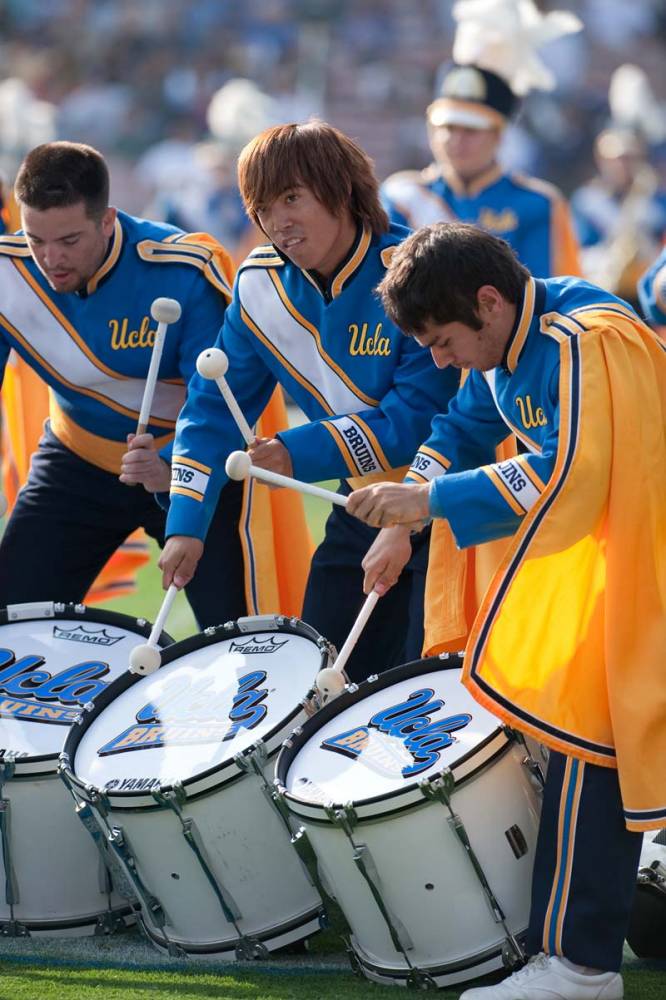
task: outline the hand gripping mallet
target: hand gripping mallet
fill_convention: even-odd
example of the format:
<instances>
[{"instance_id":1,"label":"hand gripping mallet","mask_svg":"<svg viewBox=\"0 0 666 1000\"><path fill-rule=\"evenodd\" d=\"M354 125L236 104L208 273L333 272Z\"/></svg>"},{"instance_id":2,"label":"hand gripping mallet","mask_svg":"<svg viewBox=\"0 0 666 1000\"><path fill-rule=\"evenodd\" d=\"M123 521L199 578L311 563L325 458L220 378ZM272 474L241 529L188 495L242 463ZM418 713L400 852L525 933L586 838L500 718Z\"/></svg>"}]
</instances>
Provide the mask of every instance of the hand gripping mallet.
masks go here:
<instances>
[{"instance_id":1,"label":"hand gripping mallet","mask_svg":"<svg viewBox=\"0 0 666 1000\"><path fill-rule=\"evenodd\" d=\"M316 676L315 683L317 689L326 701L339 695L345 687L343 672L349 658L380 596L374 589L368 595L332 667L324 667Z\"/></svg>"},{"instance_id":2,"label":"hand gripping mallet","mask_svg":"<svg viewBox=\"0 0 666 1000\"><path fill-rule=\"evenodd\" d=\"M303 493L309 494L339 505L345 507L348 498L332 491L253 465L249 454L245 452L235 451L228 456L225 465L225 470L228 477L234 480L242 480L250 476L275 486L291 488Z\"/></svg>"},{"instance_id":3,"label":"hand gripping mallet","mask_svg":"<svg viewBox=\"0 0 666 1000\"><path fill-rule=\"evenodd\" d=\"M147 642L136 646L130 651L129 660L129 670L134 674L147 675L156 671L161 666L161 652L158 646L159 639L175 598L180 590L172 583L166 593Z\"/></svg>"},{"instance_id":4,"label":"hand gripping mallet","mask_svg":"<svg viewBox=\"0 0 666 1000\"><path fill-rule=\"evenodd\" d=\"M149 424L151 410L166 334L167 326L177 322L181 315L181 306L175 299L160 297L153 301L151 307L151 316L158 323L142 400L136 433L138 435L145 433Z\"/></svg>"},{"instance_id":5,"label":"hand gripping mallet","mask_svg":"<svg viewBox=\"0 0 666 1000\"><path fill-rule=\"evenodd\" d=\"M226 354L220 348L209 348L200 353L197 359L196 365L199 375L206 379L215 381L247 445L251 445L254 439L254 435L237 402L234 395L225 378L226 373L229 367L229 362Z\"/></svg>"}]
</instances>

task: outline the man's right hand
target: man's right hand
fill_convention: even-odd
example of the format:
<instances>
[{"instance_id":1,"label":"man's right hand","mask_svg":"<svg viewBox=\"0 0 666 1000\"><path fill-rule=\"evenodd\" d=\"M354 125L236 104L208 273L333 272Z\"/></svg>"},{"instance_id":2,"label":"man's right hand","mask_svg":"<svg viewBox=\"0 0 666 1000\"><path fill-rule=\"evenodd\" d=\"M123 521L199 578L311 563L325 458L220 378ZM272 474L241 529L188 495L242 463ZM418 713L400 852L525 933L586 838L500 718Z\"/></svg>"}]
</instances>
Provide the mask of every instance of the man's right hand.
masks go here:
<instances>
[{"instance_id":1,"label":"man's right hand","mask_svg":"<svg viewBox=\"0 0 666 1000\"><path fill-rule=\"evenodd\" d=\"M188 536L174 535L167 540L158 563L159 567L162 571L162 585L165 590L173 583L180 589L187 585L194 575L199 560L203 552L204 544L200 539Z\"/></svg>"},{"instance_id":2,"label":"man's right hand","mask_svg":"<svg viewBox=\"0 0 666 1000\"><path fill-rule=\"evenodd\" d=\"M381 530L363 559L362 564L365 574L363 590L367 595L374 589L382 596L396 583L402 571L412 555L412 548L410 538L410 527L400 525Z\"/></svg>"}]
</instances>

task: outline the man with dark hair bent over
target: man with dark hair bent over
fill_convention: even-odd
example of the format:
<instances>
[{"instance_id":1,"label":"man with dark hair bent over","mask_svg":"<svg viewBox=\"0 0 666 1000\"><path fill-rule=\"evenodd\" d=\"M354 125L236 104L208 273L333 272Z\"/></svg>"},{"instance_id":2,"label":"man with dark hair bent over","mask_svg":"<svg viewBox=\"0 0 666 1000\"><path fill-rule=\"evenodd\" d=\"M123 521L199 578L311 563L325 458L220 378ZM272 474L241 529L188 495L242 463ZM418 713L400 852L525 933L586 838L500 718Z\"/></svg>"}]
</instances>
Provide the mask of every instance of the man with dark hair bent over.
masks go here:
<instances>
[{"instance_id":1,"label":"man with dark hair bent over","mask_svg":"<svg viewBox=\"0 0 666 1000\"><path fill-rule=\"evenodd\" d=\"M666 533L666 350L628 305L611 294L576 278L533 279L505 242L468 225L441 224L419 230L397 250L379 290L388 315L431 353L437 367L468 367L469 377L416 456L405 484L374 484L351 494L347 510L371 526L401 526L432 517L445 519L460 548L512 535L510 547L485 596L467 642L463 681L477 700L509 724L551 747L534 868L526 966L498 985L465 990L463 1000L619 1000L624 995L620 967L644 830L663 828L666 817L666 692L662 658L665 645ZM366 590L400 576L400 552L392 559L366 561ZM496 463L493 448L510 428L528 449L514 458Z\"/></svg>"}]
</instances>

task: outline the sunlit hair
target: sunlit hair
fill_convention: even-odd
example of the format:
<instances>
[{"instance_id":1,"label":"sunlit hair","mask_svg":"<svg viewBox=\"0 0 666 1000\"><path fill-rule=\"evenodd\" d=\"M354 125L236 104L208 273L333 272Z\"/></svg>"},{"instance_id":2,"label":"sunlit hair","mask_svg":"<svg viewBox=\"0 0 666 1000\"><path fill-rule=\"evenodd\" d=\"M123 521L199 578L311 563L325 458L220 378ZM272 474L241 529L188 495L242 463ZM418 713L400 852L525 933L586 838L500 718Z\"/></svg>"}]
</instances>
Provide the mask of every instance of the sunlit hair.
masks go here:
<instances>
[{"instance_id":1,"label":"sunlit hair","mask_svg":"<svg viewBox=\"0 0 666 1000\"><path fill-rule=\"evenodd\" d=\"M482 326L477 311L477 292L484 285L493 286L510 304L521 302L529 272L519 261L509 243L473 225L460 223L437 223L418 230L397 247L384 277L378 288L384 309L392 322L408 335L419 335L430 322L440 325L458 322L478 331Z\"/></svg>"},{"instance_id":2,"label":"sunlit hair","mask_svg":"<svg viewBox=\"0 0 666 1000\"><path fill-rule=\"evenodd\" d=\"M15 196L18 202L38 211L70 206L84 201L86 216L98 219L109 205L109 172L102 154L92 147L84 144L62 141L56 141L37 146L27 154L19 169L15 184Z\"/></svg>"},{"instance_id":3,"label":"sunlit hair","mask_svg":"<svg viewBox=\"0 0 666 1000\"><path fill-rule=\"evenodd\" d=\"M368 224L375 234L385 233L389 227L388 217L380 202L379 187L372 161L359 145L335 127L317 119L304 124L287 124L266 129L247 144L240 154L238 165L239 186L248 215L258 226L261 211L287 190L299 186L307 187L330 213L336 216L348 208L357 222Z\"/></svg>"}]
</instances>

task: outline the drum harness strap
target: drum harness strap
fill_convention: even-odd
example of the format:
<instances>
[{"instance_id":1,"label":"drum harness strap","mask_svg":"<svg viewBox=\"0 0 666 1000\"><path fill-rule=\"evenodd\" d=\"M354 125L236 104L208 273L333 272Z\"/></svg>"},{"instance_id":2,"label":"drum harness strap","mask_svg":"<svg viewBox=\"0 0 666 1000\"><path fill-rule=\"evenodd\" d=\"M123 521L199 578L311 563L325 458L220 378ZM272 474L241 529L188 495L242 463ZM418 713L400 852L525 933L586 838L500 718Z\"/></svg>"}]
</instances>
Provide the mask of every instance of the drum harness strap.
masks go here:
<instances>
[{"instance_id":1,"label":"drum harness strap","mask_svg":"<svg viewBox=\"0 0 666 1000\"><path fill-rule=\"evenodd\" d=\"M406 928L391 909L383 896L381 882L376 865L367 844L354 841L353 830L359 820L352 804L340 806L325 804L324 809L331 823L342 831L347 838L353 851L353 861L366 882L374 900L385 922L393 944L396 950L401 953L409 970L407 985L419 989L436 989L437 985L428 972L419 968L413 964L407 952L413 949L413 942Z\"/></svg>"},{"instance_id":2,"label":"drum harness strap","mask_svg":"<svg viewBox=\"0 0 666 1000\"><path fill-rule=\"evenodd\" d=\"M450 769L446 768L436 778L426 778L418 783L425 798L442 804L449 811L448 822L463 848L485 895L495 922L502 925L506 937L502 955L504 964L510 967L525 962L527 957L521 943L508 928L505 915L491 888L483 869L473 849L465 826L461 818L451 807L451 798L455 790L455 779Z\"/></svg>"},{"instance_id":3,"label":"drum harness strap","mask_svg":"<svg viewBox=\"0 0 666 1000\"><path fill-rule=\"evenodd\" d=\"M193 818L184 816L182 808L187 803L187 795L181 782L174 782L172 786L166 789L152 789L151 793L157 804L172 811L181 823L183 836L194 854L219 903L225 918L234 928L237 934L236 953L238 959L248 960L268 957L268 950L258 939L246 936L241 930L237 922L242 919L242 914L230 891L225 887L214 872Z\"/></svg>"},{"instance_id":4,"label":"drum harness strap","mask_svg":"<svg viewBox=\"0 0 666 1000\"><path fill-rule=\"evenodd\" d=\"M10 800L2 796L3 785L14 777L15 769L15 763L12 758L3 756L0 760L0 835L2 842L2 855L5 872L5 900L10 909L10 920L0 923L0 933L5 936L16 937L29 936L29 932L26 926L15 919L14 914L14 905L20 902L20 898L18 884L12 863L11 848Z\"/></svg>"}]
</instances>

